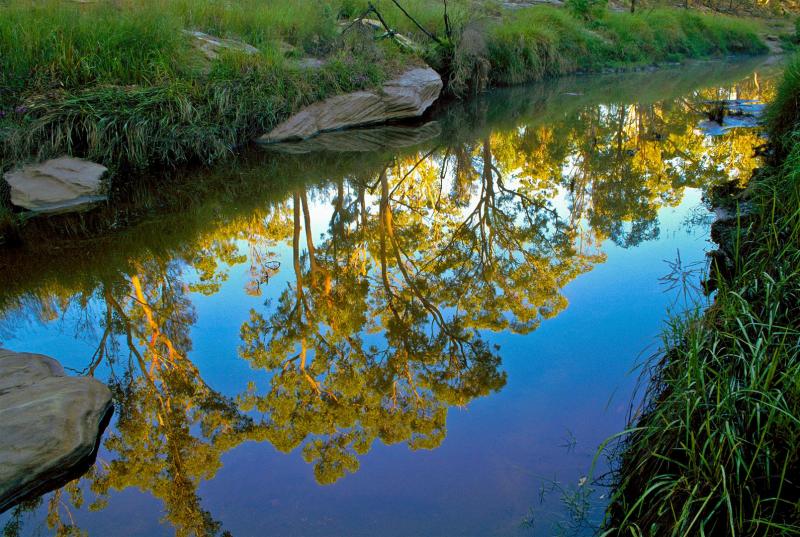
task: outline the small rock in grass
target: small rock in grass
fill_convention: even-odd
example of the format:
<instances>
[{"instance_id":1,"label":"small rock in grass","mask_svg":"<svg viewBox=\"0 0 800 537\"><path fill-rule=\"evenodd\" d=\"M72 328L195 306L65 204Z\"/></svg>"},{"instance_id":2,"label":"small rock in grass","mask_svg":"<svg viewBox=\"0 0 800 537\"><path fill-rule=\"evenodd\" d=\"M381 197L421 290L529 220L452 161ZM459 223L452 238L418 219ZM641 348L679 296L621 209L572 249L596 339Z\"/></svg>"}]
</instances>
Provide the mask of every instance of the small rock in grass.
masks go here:
<instances>
[{"instance_id":1,"label":"small rock in grass","mask_svg":"<svg viewBox=\"0 0 800 537\"><path fill-rule=\"evenodd\" d=\"M234 39L227 39L214 36L198 31L185 31L183 32L193 37L195 46L210 60L214 60L218 58L220 53L225 50L236 51L248 54L255 54L260 51L251 45Z\"/></svg>"}]
</instances>

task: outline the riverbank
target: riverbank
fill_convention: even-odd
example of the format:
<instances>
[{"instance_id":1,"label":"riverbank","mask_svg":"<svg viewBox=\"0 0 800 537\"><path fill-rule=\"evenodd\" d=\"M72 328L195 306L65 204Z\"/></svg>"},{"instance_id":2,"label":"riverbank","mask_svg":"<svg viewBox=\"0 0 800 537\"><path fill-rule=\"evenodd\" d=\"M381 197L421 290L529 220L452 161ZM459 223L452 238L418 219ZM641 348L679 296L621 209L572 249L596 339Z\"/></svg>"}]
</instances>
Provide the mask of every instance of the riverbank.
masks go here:
<instances>
[{"instance_id":1,"label":"riverbank","mask_svg":"<svg viewBox=\"0 0 800 537\"><path fill-rule=\"evenodd\" d=\"M606 525L606 535L800 535L800 481L800 322L800 76L800 59L795 59L788 67L769 114L770 150L765 166L756 173L746 189L731 188L711 201L729 216L718 221L711 232L720 249L712 255L710 281L717 292L708 310L696 309L670 319L664 339L664 351L653 364L652 377L639 415L624 438Z\"/></svg>"},{"instance_id":2,"label":"riverbank","mask_svg":"<svg viewBox=\"0 0 800 537\"><path fill-rule=\"evenodd\" d=\"M33 6L23 0L11 0L0 6L0 88L0 172L24 163L65 154L87 158L110 168L112 185L129 173L156 166L174 166L192 162L211 163L268 131L306 105L348 92L376 88L402 70L428 62L442 75L450 95L466 96L491 86L517 84L565 74L679 61L684 58L763 53L768 50L749 21L682 10L653 10L640 14L606 12L587 20L560 8L537 6L508 10L491 3L448 2L447 18L442 5L414 0L403 3L411 19L389 0L376 2L378 16L408 39L380 39L382 31L351 23L366 11L367 2L341 0L282 2L238 1L232 3L136 0L123 3L71 3L45 0ZM0 226L10 229L15 221L6 192L0 191ZM225 48L208 53L191 31L227 40Z\"/></svg>"}]
</instances>

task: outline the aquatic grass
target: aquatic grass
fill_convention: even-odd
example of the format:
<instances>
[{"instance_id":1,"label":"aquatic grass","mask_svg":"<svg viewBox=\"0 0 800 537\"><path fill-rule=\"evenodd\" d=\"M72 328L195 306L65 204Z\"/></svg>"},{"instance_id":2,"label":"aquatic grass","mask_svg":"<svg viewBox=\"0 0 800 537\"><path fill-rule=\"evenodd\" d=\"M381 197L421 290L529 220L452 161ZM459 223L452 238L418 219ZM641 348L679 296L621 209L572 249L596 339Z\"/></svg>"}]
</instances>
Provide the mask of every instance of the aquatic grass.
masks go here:
<instances>
[{"instance_id":1,"label":"aquatic grass","mask_svg":"<svg viewBox=\"0 0 800 537\"><path fill-rule=\"evenodd\" d=\"M665 332L664 350L651 366L648 392L620 447L621 453L614 475L614 492L608 513L605 535L800 535L800 321L800 124L791 107L785 108L798 92L796 63L789 69L772 109L774 155L743 194L755 212L742 214L728 225L716 224L721 250L712 263L712 281L718 286L712 305L704 312L698 308L670 318Z\"/></svg>"},{"instance_id":2,"label":"aquatic grass","mask_svg":"<svg viewBox=\"0 0 800 537\"><path fill-rule=\"evenodd\" d=\"M788 63L785 69L783 78L776 93L775 98L768 110L767 119L770 131L773 135L773 143L782 156L788 154L796 144L796 135L792 133L800 122L800 57L796 57ZM787 173L792 173L792 169L787 168Z\"/></svg>"}]
</instances>

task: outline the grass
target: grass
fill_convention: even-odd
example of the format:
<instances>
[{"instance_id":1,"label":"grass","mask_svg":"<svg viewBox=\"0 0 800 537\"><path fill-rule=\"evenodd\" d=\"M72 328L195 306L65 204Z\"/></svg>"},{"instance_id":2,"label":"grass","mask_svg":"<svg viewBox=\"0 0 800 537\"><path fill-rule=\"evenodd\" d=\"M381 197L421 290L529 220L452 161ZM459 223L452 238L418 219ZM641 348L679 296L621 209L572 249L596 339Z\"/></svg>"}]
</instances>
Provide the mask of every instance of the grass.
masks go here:
<instances>
[{"instance_id":1,"label":"grass","mask_svg":"<svg viewBox=\"0 0 800 537\"><path fill-rule=\"evenodd\" d=\"M785 156L794 152L797 141L794 134L800 124L800 62L794 60L786 66L782 82L779 87L774 100L770 107L768 115L769 128L772 135L774 145L779 156Z\"/></svg>"},{"instance_id":2,"label":"grass","mask_svg":"<svg viewBox=\"0 0 800 537\"><path fill-rule=\"evenodd\" d=\"M790 64L769 115L773 155L738 199L746 199L752 213L742 215L729 225L717 225L713 232L721 247L712 262L712 279L717 289L713 304L704 312L696 310L671 318L667 327L663 352L654 365L649 388L637 420L625 435L606 524L606 535L648 536L653 535L800 535L800 115L797 104L800 96L800 59Z\"/></svg>"},{"instance_id":3,"label":"grass","mask_svg":"<svg viewBox=\"0 0 800 537\"><path fill-rule=\"evenodd\" d=\"M375 86L401 64L416 60L405 57L387 41L359 43L352 33L343 39L337 29L341 18L364 14L369 2L358 0L232 0L120 0L85 4L50 0L7 0L0 4L0 151L0 171L20 162L66 153L87 157L116 169L193 161L211 162L231 152L233 148L266 131L304 105L338 93ZM555 8L537 7L506 13L490 2L451 1L447 12L454 31L450 40L445 33L443 3L418 0L404 0L403 5L429 33L440 36L442 43L434 43L389 0L377 0L375 5L391 26L416 38L427 47L426 57L450 76L455 94L490 84L511 84L610 65L649 62L688 56L761 52L763 46L748 25L731 19L659 10L641 16L609 13L598 22L586 24ZM240 39L258 48L259 53L251 56L231 53L209 63L194 49L184 29L198 30L222 37ZM305 55L324 56L328 61L320 70L300 69L294 60Z\"/></svg>"},{"instance_id":4,"label":"grass","mask_svg":"<svg viewBox=\"0 0 800 537\"><path fill-rule=\"evenodd\" d=\"M131 87L101 86L75 91L63 91L28 98L25 103L26 113L20 128L9 140L20 159L33 153L41 158L63 152L82 155L102 163L142 165L153 163L177 164L195 160L211 162L227 154L237 145L267 131L302 105L334 94L376 85L383 75L378 65L344 59L332 61L322 70L305 72L240 56L230 58L216 65L202 84L186 80L175 80L160 85Z\"/></svg>"}]
</instances>

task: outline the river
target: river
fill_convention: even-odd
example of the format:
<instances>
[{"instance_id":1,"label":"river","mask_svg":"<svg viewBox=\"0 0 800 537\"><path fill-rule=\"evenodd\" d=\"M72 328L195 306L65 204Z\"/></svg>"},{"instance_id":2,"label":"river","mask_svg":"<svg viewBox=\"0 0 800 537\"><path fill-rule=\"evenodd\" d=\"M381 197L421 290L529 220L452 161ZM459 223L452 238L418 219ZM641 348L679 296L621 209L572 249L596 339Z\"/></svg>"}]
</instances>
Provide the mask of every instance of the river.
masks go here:
<instances>
[{"instance_id":1,"label":"river","mask_svg":"<svg viewBox=\"0 0 800 537\"><path fill-rule=\"evenodd\" d=\"M769 100L779 67L762 61L708 62L650 72L575 77L494 92L465 102L442 105L421 122L327 135L302 143L248 149L223 166L140 177L113 194L111 204L92 213L32 220L23 230L19 245L0 254L0 347L55 356L74 374L91 374L112 386L117 406L94 469L84 478L19 510L0 515L0 524L22 535L67 535L66 530L98 536L220 535L247 536L465 536L587 534L600 522L607 492L601 481L587 480L599 444L625 428L637 386L637 366L657 349L666 313L703 301L699 286L712 216L701 200L705 188L731 179L745 181L758 162L753 149L764 142L757 128L734 128L712 136L699 127L711 100ZM594 476L608 469L601 456Z\"/></svg>"}]
</instances>

